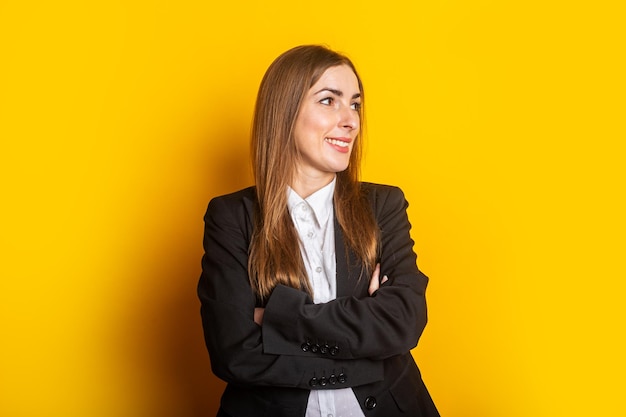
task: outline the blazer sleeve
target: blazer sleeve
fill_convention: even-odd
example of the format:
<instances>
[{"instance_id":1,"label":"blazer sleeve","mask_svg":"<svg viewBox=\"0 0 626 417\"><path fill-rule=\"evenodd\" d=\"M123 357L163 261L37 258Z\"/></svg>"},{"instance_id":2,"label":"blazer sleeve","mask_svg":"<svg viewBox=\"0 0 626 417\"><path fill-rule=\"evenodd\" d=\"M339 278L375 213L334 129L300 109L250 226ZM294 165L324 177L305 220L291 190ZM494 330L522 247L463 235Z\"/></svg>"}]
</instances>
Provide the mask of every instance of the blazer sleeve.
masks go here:
<instances>
[{"instance_id":1,"label":"blazer sleeve","mask_svg":"<svg viewBox=\"0 0 626 417\"><path fill-rule=\"evenodd\" d=\"M228 198L216 198L211 201L205 216L204 255L202 261L202 273L198 286L198 293L201 303L201 314L205 339L214 374L227 382L245 385L293 387L309 389L325 389L356 386L383 380L383 364L372 359L352 360L264 352L261 328L254 322L253 317L256 300L249 283L247 271L249 236L251 232L250 219L240 200L234 201ZM332 385L313 383L323 377L342 373L344 377Z\"/></svg>"},{"instance_id":2,"label":"blazer sleeve","mask_svg":"<svg viewBox=\"0 0 626 417\"><path fill-rule=\"evenodd\" d=\"M367 292L369 277L362 277L353 295L341 297L324 304L313 304L306 294L285 286L278 286L271 295L264 314L263 329L263 344L265 353L316 356L329 356L321 349L303 351L300 347L306 340L315 345L334 347L334 357L344 359L366 358L383 359L406 352L415 347L427 321L425 294L428 278L418 270L412 240L409 233L411 228L406 211L408 204L400 188L387 186L374 186L368 194L381 232L381 277L387 275L390 279L370 297ZM337 279L356 279L338 275Z\"/></svg>"}]
</instances>

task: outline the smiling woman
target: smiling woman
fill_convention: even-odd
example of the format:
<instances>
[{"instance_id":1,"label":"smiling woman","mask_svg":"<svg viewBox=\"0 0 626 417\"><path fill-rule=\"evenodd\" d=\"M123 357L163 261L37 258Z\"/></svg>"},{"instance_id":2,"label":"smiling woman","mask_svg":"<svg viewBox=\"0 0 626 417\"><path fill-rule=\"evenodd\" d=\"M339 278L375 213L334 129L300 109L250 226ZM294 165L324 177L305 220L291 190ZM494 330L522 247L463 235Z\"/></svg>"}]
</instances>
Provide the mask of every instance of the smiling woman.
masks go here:
<instances>
[{"instance_id":1,"label":"smiling woman","mask_svg":"<svg viewBox=\"0 0 626 417\"><path fill-rule=\"evenodd\" d=\"M205 218L203 270L198 287L205 337L214 374L228 382L217 416L319 417L324 416L415 416L434 417L439 415L410 352L416 345L426 323L425 289L429 279L417 269L403 192L395 187L360 182L358 176L362 145L361 141L363 86L350 59L322 46L299 46L278 57L266 72L259 90L252 132L252 153L256 186L211 200Z\"/></svg>"}]
</instances>

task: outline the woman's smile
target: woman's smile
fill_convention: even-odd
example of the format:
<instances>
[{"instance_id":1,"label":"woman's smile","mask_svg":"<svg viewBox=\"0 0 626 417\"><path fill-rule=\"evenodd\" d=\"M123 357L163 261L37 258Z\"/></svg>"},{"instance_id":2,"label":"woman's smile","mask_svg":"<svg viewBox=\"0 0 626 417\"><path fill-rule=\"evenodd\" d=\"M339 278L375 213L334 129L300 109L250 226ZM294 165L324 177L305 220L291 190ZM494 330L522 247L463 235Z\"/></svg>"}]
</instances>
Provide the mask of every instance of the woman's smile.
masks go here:
<instances>
[{"instance_id":1,"label":"woman's smile","mask_svg":"<svg viewBox=\"0 0 626 417\"><path fill-rule=\"evenodd\" d=\"M352 141L352 139L343 137L339 138L327 138L329 137L325 138L325 142L327 143L339 152L344 153L348 153L351 151L350 150L349 146Z\"/></svg>"}]
</instances>

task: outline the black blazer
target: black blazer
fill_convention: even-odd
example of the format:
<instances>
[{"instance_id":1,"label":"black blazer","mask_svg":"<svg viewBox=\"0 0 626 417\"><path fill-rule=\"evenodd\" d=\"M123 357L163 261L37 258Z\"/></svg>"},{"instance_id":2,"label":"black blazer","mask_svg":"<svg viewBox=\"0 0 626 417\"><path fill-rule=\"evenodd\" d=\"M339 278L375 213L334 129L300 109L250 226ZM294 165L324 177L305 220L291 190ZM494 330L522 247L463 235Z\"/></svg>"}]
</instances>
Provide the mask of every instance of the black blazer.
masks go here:
<instances>
[{"instance_id":1,"label":"black blazer","mask_svg":"<svg viewBox=\"0 0 626 417\"><path fill-rule=\"evenodd\" d=\"M417 269L406 209L408 205L400 188L366 183L361 183L381 231L380 273L390 278L372 296L368 295L369 276L359 278L360 268L355 256L346 249L340 227L335 221L337 300L315 305L306 293L286 286L276 286L265 307L263 326L258 326L252 319L257 300L250 287L247 270L248 250L254 223L255 187L212 199L205 216L204 255L202 261L202 273L198 287L204 333L214 374L228 383L221 402L222 411L234 417L266 416L271 417L291 417L304 416L310 390L352 387L366 416L392 417L396 416L429 417L439 416L410 352L415 347L427 321L425 295L428 278Z\"/></svg>"}]
</instances>

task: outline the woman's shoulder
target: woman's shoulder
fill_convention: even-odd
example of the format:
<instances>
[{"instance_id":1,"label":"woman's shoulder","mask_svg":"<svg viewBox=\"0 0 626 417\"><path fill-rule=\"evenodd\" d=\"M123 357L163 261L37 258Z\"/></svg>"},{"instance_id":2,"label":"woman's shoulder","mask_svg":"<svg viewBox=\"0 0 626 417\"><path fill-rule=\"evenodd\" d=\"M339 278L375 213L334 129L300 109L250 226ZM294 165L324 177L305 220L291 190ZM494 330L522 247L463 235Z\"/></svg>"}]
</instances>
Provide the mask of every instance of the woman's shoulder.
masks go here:
<instances>
[{"instance_id":1,"label":"woman's shoulder","mask_svg":"<svg viewBox=\"0 0 626 417\"><path fill-rule=\"evenodd\" d=\"M243 200L248 199L256 199L256 186L250 186L243 189L229 193L221 195L216 196L211 199L211 202L215 201L220 202L234 202Z\"/></svg>"},{"instance_id":2,"label":"woman's shoulder","mask_svg":"<svg viewBox=\"0 0 626 417\"><path fill-rule=\"evenodd\" d=\"M373 209L375 216L379 217L385 213L393 213L404 210L408 207L408 203L402 190L397 186L366 182L361 182L361 189L363 194Z\"/></svg>"},{"instance_id":3,"label":"woman's shoulder","mask_svg":"<svg viewBox=\"0 0 626 417\"><path fill-rule=\"evenodd\" d=\"M213 197L208 204L207 214L212 213L215 215L230 216L234 216L247 215L252 212L256 199L256 187L252 186L233 192Z\"/></svg>"},{"instance_id":4,"label":"woman's shoulder","mask_svg":"<svg viewBox=\"0 0 626 417\"><path fill-rule=\"evenodd\" d=\"M364 193L369 196L376 198L387 197L404 198L404 194L400 187L392 185L376 183L368 182L361 182L361 188Z\"/></svg>"}]
</instances>

